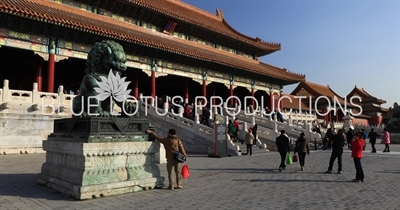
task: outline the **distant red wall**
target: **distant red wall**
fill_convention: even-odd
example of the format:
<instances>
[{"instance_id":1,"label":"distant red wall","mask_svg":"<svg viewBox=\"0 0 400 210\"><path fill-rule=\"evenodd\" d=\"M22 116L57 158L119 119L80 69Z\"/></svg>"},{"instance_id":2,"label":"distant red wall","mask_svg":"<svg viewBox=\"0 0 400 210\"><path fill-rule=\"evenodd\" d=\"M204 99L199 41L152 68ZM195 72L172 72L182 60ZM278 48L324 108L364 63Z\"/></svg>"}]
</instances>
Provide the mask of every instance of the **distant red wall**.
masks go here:
<instances>
[{"instance_id":1,"label":"distant red wall","mask_svg":"<svg viewBox=\"0 0 400 210\"><path fill-rule=\"evenodd\" d=\"M356 124L369 125L369 123L367 119L353 119L353 124Z\"/></svg>"},{"instance_id":2,"label":"distant red wall","mask_svg":"<svg viewBox=\"0 0 400 210\"><path fill-rule=\"evenodd\" d=\"M381 116L371 116L371 119L369 119L369 125L378 125L383 123L383 117Z\"/></svg>"}]
</instances>

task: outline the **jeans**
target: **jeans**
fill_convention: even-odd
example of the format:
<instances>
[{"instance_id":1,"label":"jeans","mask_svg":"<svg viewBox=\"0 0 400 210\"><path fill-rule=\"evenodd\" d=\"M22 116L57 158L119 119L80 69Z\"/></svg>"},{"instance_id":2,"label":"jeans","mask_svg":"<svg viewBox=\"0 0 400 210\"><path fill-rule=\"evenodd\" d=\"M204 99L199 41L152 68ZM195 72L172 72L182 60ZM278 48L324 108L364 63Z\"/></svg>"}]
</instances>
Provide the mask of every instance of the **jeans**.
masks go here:
<instances>
[{"instance_id":1,"label":"jeans","mask_svg":"<svg viewBox=\"0 0 400 210\"><path fill-rule=\"evenodd\" d=\"M169 160L167 158L167 170L169 182L169 186L174 186L173 175L173 169L175 172L176 178L176 182L178 186L181 185L181 176L179 162L177 160L173 159Z\"/></svg>"},{"instance_id":2,"label":"jeans","mask_svg":"<svg viewBox=\"0 0 400 210\"><path fill-rule=\"evenodd\" d=\"M353 158L356 170L356 178L354 179L359 180L364 180L364 176L363 169L361 163L361 158Z\"/></svg>"},{"instance_id":3,"label":"jeans","mask_svg":"<svg viewBox=\"0 0 400 210\"><path fill-rule=\"evenodd\" d=\"M281 159L281 163L279 167L285 168L287 166L285 164L286 160L287 152L279 152L280 154Z\"/></svg>"},{"instance_id":4,"label":"jeans","mask_svg":"<svg viewBox=\"0 0 400 210\"><path fill-rule=\"evenodd\" d=\"M298 155L300 166L304 166L305 162L305 160L306 152L298 152Z\"/></svg>"},{"instance_id":5,"label":"jeans","mask_svg":"<svg viewBox=\"0 0 400 210\"><path fill-rule=\"evenodd\" d=\"M342 156L343 152L341 151L332 151L329 163L328 171L332 171L333 165L336 158L338 159L338 171L342 171Z\"/></svg>"},{"instance_id":6,"label":"jeans","mask_svg":"<svg viewBox=\"0 0 400 210\"><path fill-rule=\"evenodd\" d=\"M247 148L247 154L250 154L251 157L252 154L252 146L254 145L250 144L246 144Z\"/></svg>"}]
</instances>

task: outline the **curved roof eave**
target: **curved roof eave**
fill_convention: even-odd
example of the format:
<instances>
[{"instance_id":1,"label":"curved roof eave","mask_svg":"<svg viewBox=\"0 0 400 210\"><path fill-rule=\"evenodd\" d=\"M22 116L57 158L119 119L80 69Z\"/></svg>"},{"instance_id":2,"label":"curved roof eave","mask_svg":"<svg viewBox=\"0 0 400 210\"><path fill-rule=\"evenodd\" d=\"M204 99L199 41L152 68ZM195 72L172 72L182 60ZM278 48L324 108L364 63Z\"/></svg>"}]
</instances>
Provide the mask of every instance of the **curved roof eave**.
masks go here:
<instances>
[{"instance_id":1,"label":"curved roof eave","mask_svg":"<svg viewBox=\"0 0 400 210\"><path fill-rule=\"evenodd\" d=\"M290 72L265 64L253 61L246 61L242 58L230 59L233 55L224 52L206 48L200 45L192 46L192 43L187 43L181 40L175 39L154 34L140 27L130 24L116 21L107 17L103 17L99 18L97 15L56 3L48 1L22 0L18 1L18 6L15 5L13 0L5 0L0 3L0 11L6 13L24 18L30 19L41 22L45 22L52 25L56 25L101 36L132 43L148 47L162 50L197 59L221 64L249 71L255 73L283 80L287 82L294 81L305 81L305 75Z\"/></svg>"},{"instance_id":2,"label":"curved roof eave","mask_svg":"<svg viewBox=\"0 0 400 210\"><path fill-rule=\"evenodd\" d=\"M144 7L151 10L158 12L177 19L185 22L199 26L205 29L211 29L221 34L238 39L238 40L263 50L265 55L271 53L271 51L276 51L281 49L279 43L265 42L258 38L252 38L241 33L232 28L223 18L219 18L215 15L189 4L185 3L181 1L157 0L153 0L149 1L145 0L115 0L124 3L132 4ZM181 9L185 9L179 14L173 12L173 9L167 9L175 5L180 6ZM207 20L203 21L198 20L202 18L197 18L193 16L193 12L197 13ZM189 13L188 16L184 14Z\"/></svg>"}]
</instances>

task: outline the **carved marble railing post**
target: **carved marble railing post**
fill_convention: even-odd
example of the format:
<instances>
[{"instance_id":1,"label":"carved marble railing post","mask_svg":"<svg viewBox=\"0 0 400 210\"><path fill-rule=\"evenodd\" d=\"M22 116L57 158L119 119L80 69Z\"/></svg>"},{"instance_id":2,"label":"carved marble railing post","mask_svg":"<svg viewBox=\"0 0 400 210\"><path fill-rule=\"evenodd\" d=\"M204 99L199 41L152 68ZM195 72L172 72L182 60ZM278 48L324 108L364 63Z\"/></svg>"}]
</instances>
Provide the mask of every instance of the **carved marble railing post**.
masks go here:
<instances>
[{"instance_id":1,"label":"carved marble railing post","mask_svg":"<svg viewBox=\"0 0 400 210\"><path fill-rule=\"evenodd\" d=\"M65 99L64 94L64 87L63 85L59 85L58 92L58 97L57 95L58 99L57 101L59 106L59 107L63 104L64 104Z\"/></svg>"},{"instance_id":2,"label":"carved marble railing post","mask_svg":"<svg viewBox=\"0 0 400 210\"><path fill-rule=\"evenodd\" d=\"M305 134L306 138L311 139L311 127L312 127L310 123L307 123L305 129Z\"/></svg>"},{"instance_id":3,"label":"carved marble railing post","mask_svg":"<svg viewBox=\"0 0 400 210\"><path fill-rule=\"evenodd\" d=\"M5 79L4 81L3 79L3 102L8 102L10 99L10 94L11 96L9 89L9 80Z\"/></svg>"},{"instance_id":4,"label":"carved marble railing post","mask_svg":"<svg viewBox=\"0 0 400 210\"><path fill-rule=\"evenodd\" d=\"M34 82L33 84L32 97L32 101L33 105L38 104L38 103L40 99L40 98L38 90L38 83Z\"/></svg>"},{"instance_id":5,"label":"carved marble railing post","mask_svg":"<svg viewBox=\"0 0 400 210\"><path fill-rule=\"evenodd\" d=\"M165 102L163 105L163 110L164 108L163 112L164 111L163 113L167 113L169 108L169 106L168 102ZM156 110L158 107L155 107ZM154 106L153 104L152 106Z\"/></svg>"},{"instance_id":6,"label":"carved marble railing post","mask_svg":"<svg viewBox=\"0 0 400 210\"><path fill-rule=\"evenodd\" d=\"M181 117L182 119L183 115L184 109L181 107L179 109L179 117Z\"/></svg>"},{"instance_id":7,"label":"carved marble railing post","mask_svg":"<svg viewBox=\"0 0 400 210\"><path fill-rule=\"evenodd\" d=\"M197 135L199 131L199 126L200 122L199 115L195 115L195 117L194 122L195 122L193 126L193 130L194 134L195 134Z\"/></svg>"},{"instance_id":8,"label":"carved marble railing post","mask_svg":"<svg viewBox=\"0 0 400 210\"><path fill-rule=\"evenodd\" d=\"M251 127L255 125L256 123L255 116L252 116L251 119L251 126L250 124Z\"/></svg>"}]
</instances>

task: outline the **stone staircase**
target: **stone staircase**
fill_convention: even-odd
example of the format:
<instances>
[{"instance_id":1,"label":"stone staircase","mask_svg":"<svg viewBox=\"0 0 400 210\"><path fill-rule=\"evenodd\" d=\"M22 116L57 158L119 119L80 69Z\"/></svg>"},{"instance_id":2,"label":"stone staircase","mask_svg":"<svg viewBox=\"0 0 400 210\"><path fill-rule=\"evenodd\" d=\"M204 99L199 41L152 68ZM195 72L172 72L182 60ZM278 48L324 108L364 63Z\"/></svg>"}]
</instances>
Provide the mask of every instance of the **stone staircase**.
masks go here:
<instances>
[{"instance_id":1,"label":"stone staircase","mask_svg":"<svg viewBox=\"0 0 400 210\"><path fill-rule=\"evenodd\" d=\"M156 129L156 133L161 136L167 136L169 128L175 129L182 140L186 150L189 153L214 154L215 152L214 129L203 125L192 120L174 114L165 110L163 110L141 100L140 105L140 112L142 116L147 116L153 124ZM228 139L227 155L234 156L241 155L240 151L239 146L235 144L230 140Z\"/></svg>"},{"instance_id":2,"label":"stone staircase","mask_svg":"<svg viewBox=\"0 0 400 210\"><path fill-rule=\"evenodd\" d=\"M257 146L271 150L276 150L275 141L276 137L280 136L280 130L285 130L287 133L291 142L295 142L299 136L301 132L305 133L307 138L311 140L311 142L318 141L321 139L321 135L317 133L311 132L311 124L306 121L302 124L298 123L293 123L290 119L283 122L280 122L275 119L268 118L255 115L246 114L242 111L237 112L237 110L232 109L224 110L223 114L231 117L232 121L236 117L241 122L239 134L239 139L244 139L245 134L248 128L256 123L257 123L258 127L258 141ZM221 121L225 122L223 115L217 115ZM264 143L265 147L262 146ZM236 115L233 114L236 112Z\"/></svg>"}]
</instances>

